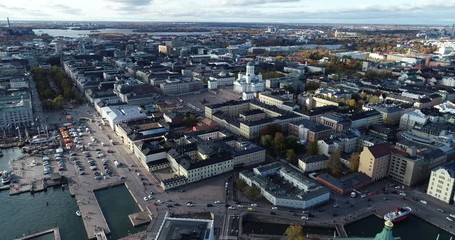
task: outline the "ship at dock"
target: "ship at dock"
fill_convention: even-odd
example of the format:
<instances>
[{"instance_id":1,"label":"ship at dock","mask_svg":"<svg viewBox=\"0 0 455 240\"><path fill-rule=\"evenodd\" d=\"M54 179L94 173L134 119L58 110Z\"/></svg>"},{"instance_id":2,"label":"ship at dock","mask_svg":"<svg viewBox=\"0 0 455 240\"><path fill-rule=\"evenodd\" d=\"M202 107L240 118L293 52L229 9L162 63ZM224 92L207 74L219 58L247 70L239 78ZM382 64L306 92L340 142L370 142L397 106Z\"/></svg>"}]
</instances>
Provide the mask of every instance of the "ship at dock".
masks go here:
<instances>
[{"instance_id":1,"label":"ship at dock","mask_svg":"<svg viewBox=\"0 0 455 240\"><path fill-rule=\"evenodd\" d=\"M404 206L406 207L401 207L391 212L385 214L384 216L384 220L388 221L389 220L393 222L394 223L401 222L407 220L410 216L410 212L411 214L412 210L410 207Z\"/></svg>"}]
</instances>

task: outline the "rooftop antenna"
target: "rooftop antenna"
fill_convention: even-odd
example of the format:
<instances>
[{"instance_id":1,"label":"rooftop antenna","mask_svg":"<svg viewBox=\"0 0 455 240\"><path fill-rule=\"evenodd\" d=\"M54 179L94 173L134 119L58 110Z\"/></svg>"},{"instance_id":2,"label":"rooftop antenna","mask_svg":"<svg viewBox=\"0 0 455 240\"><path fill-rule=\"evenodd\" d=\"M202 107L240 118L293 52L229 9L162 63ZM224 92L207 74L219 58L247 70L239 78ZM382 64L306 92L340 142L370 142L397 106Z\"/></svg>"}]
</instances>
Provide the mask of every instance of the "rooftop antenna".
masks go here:
<instances>
[{"instance_id":1,"label":"rooftop antenna","mask_svg":"<svg viewBox=\"0 0 455 240\"><path fill-rule=\"evenodd\" d=\"M7 27L10 28L10 21L8 16L7 19Z\"/></svg>"}]
</instances>

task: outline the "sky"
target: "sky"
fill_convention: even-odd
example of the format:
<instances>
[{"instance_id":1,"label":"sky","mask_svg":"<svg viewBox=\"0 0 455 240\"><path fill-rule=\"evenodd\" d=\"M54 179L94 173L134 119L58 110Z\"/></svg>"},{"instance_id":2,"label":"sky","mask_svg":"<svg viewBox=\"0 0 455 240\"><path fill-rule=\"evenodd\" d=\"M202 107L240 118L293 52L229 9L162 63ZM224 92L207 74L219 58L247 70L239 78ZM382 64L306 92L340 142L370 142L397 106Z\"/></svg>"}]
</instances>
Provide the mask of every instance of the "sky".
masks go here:
<instances>
[{"instance_id":1,"label":"sky","mask_svg":"<svg viewBox=\"0 0 455 240\"><path fill-rule=\"evenodd\" d=\"M0 0L0 21L8 17L12 20L95 21L154 21L205 22L236 22L325 23L395 24L438 24L446 25L455 23L455 0Z\"/></svg>"}]
</instances>

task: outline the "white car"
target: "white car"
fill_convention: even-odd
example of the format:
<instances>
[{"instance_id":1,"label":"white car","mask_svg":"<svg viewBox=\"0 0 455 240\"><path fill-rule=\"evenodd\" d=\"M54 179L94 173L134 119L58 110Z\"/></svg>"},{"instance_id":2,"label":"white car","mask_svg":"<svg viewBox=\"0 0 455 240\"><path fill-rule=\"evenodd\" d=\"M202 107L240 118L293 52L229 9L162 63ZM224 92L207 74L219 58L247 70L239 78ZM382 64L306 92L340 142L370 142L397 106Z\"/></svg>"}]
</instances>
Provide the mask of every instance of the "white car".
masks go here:
<instances>
[{"instance_id":1,"label":"white car","mask_svg":"<svg viewBox=\"0 0 455 240\"><path fill-rule=\"evenodd\" d=\"M422 204L426 204L428 203L424 200L420 200L420 201Z\"/></svg>"},{"instance_id":2,"label":"white car","mask_svg":"<svg viewBox=\"0 0 455 240\"><path fill-rule=\"evenodd\" d=\"M274 210L277 210L278 208L275 206L270 209Z\"/></svg>"},{"instance_id":3,"label":"white car","mask_svg":"<svg viewBox=\"0 0 455 240\"><path fill-rule=\"evenodd\" d=\"M302 216L301 219L306 220L310 219L309 218L308 216Z\"/></svg>"},{"instance_id":4,"label":"white car","mask_svg":"<svg viewBox=\"0 0 455 240\"><path fill-rule=\"evenodd\" d=\"M162 200L157 200L156 202L160 204L162 203Z\"/></svg>"},{"instance_id":5,"label":"white car","mask_svg":"<svg viewBox=\"0 0 455 240\"><path fill-rule=\"evenodd\" d=\"M406 196L406 193L402 192L400 192L399 195L402 196Z\"/></svg>"},{"instance_id":6,"label":"white car","mask_svg":"<svg viewBox=\"0 0 455 240\"><path fill-rule=\"evenodd\" d=\"M221 204L221 201L218 200L213 203L217 204Z\"/></svg>"},{"instance_id":7,"label":"white car","mask_svg":"<svg viewBox=\"0 0 455 240\"><path fill-rule=\"evenodd\" d=\"M257 207L257 204L253 203L252 205L251 203L251 207Z\"/></svg>"},{"instance_id":8,"label":"white car","mask_svg":"<svg viewBox=\"0 0 455 240\"><path fill-rule=\"evenodd\" d=\"M187 202L186 206L190 207L194 205L192 203L188 203Z\"/></svg>"},{"instance_id":9,"label":"white car","mask_svg":"<svg viewBox=\"0 0 455 240\"><path fill-rule=\"evenodd\" d=\"M228 209L230 210L234 210L237 209L233 206L229 206Z\"/></svg>"},{"instance_id":10,"label":"white car","mask_svg":"<svg viewBox=\"0 0 455 240\"><path fill-rule=\"evenodd\" d=\"M149 201L150 199L149 200L148 196L147 196L143 198L145 202L146 201Z\"/></svg>"}]
</instances>

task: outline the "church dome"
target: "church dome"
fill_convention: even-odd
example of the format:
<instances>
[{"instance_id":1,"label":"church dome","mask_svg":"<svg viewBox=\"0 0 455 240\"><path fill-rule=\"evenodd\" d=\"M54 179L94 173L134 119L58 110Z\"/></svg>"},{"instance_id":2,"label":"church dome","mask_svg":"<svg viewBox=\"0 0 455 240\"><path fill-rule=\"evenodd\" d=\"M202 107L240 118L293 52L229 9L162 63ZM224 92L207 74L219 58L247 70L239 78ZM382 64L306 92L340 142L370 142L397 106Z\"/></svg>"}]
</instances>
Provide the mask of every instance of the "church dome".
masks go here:
<instances>
[{"instance_id":1,"label":"church dome","mask_svg":"<svg viewBox=\"0 0 455 240\"><path fill-rule=\"evenodd\" d=\"M251 61L247 63L247 66L254 66L254 63Z\"/></svg>"}]
</instances>

